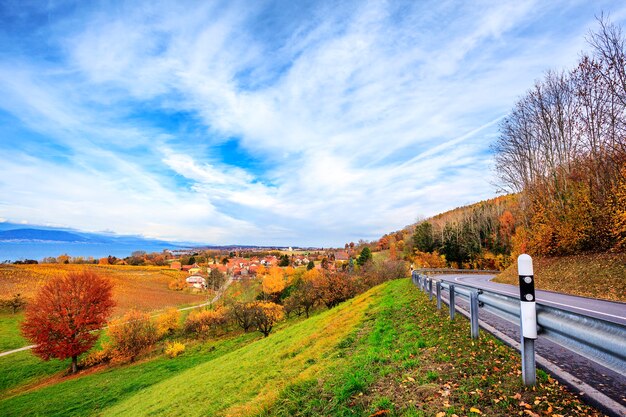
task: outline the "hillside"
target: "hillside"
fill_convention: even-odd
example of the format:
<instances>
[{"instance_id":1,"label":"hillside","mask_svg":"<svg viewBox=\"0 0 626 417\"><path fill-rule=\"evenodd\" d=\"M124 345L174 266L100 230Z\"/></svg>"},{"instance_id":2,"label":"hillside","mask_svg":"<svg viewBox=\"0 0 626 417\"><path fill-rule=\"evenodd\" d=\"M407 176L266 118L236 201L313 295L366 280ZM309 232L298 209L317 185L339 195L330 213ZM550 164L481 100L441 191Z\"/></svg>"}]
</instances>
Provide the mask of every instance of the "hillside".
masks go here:
<instances>
[{"instance_id":1,"label":"hillside","mask_svg":"<svg viewBox=\"0 0 626 417\"><path fill-rule=\"evenodd\" d=\"M178 358L151 357L131 365L122 365L69 378L60 378L23 390L14 390L9 395L0 392L0 414L4 416L39 415L229 415L299 416L338 415L385 415L428 416L440 413L466 415L512 415L529 409L536 413L556 413L564 415L601 415L581 402L543 372L537 372L540 383L535 389L523 389L519 375L519 355L484 333L478 341L470 340L468 322L461 318L450 323L445 312L438 312L425 295L414 288L409 280L403 279L382 284L355 298L305 320L292 320L284 324L266 339L252 333L198 343ZM0 371L6 358L0 358Z\"/></svg>"},{"instance_id":2,"label":"hillside","mask_svg":"<svg viewBox=\"0 0 626 417\"><path fill-rule=\"evenodd\" d=\"M608 254L587 254L559 257L534 257L533 261L537 289L555 291L569 294L602 299L626 302L626 254ZM518 285L517 265L514 264L493 279L497 282Z\"/></svg>"}]
</instances>

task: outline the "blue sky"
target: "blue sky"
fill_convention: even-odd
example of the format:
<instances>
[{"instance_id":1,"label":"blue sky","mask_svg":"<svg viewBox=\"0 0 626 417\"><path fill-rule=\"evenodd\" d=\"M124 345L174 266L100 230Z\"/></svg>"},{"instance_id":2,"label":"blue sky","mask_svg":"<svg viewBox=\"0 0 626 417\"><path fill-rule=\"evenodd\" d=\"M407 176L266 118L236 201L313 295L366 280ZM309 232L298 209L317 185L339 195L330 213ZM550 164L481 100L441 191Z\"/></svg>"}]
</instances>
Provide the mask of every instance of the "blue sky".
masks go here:
<instances>
[{"instance_id":1,"label":"blue sky","mask_svg":"<svg viewBox=\"0 0 626 417\"><path fill-rule=\"evenodd\" d=\"M548 69L572 68L585 45L585 34L597 27L594 16L604 12L621 25L626 19L626 3L611 1L406 1L314 1L112 2L2 1L0 9L0 221L57 226L211 244L341 245L345 242L376 238L426 216L497 195L490 146L497 135L498 123L516 101Z\"/></svg>"}]
</instances>

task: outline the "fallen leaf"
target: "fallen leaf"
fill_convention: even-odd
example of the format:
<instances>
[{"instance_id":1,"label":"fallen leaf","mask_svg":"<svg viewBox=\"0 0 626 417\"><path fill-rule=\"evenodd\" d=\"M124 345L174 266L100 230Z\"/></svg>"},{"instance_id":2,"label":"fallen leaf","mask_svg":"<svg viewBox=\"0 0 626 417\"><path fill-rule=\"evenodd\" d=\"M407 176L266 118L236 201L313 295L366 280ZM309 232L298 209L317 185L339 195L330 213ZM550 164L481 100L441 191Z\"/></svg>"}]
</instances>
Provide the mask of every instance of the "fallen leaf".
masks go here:
<instances>
[{"instance_id":1,"label":"fallen leaf","mask_svg":"<svg viewBox=\"0 0 626 417\"><path fill-rule=\"evenodd\" d=\"M470 413L471 413L474 412L472 413L482 414L482 412L478 409L474 407L471 407L470 409Z\"/></svg>"}]
</instances>

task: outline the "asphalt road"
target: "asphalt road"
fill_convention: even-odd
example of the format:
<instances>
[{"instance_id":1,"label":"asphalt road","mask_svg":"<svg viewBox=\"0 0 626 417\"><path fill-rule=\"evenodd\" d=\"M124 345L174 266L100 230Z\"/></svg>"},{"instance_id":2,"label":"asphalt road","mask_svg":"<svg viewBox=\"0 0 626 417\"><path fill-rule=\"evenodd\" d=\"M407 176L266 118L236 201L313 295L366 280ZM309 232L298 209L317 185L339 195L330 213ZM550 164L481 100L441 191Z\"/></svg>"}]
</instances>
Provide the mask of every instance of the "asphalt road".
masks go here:
<instances>
[{"instance_id":1,"label":"asphalt road","mask_svg":"<svg viewBox=\"0 0 626 417\"><path fill-rule=\"evenodd\" d=\"M626 408L626 376L613 371L596 362L569 350L547 339L540 336L535 345L537 354L564 371L570 375L555 375L565 383L581 381L617 403L617 407L604 410L611 415L624 417ZM581 313L623 325L626 325L626 304L573 296L545 291L536 291L537 303L547 305L565 310ZM450 282L492 291L512 296L519 297L519 288L511 285L494 283L490 281L493 275L469 275L437 275L437 278ZM515 341L520 341L519 324L510 322L481 309L479 317L481 323L485 323ZM464 300L457 298L457 308L463 308L469 312L469 307ZM597 406L603 406L592 399L590 403ZM447 291L443 292L443 297L447 300ZM581 392L583 400L587 394Z\"/></svg>"},{"instance_id":2,"label":"asphalt road","mask_svg":"<svg viewBox=\"0 0 626 417\"><path fill-rule=\"evenodd\" d=\"M536 301L541 304L565 310L587 315L626 326L626 303L614 302L607 301L590 298L568 295L554 292L536 290ZM450 282L454 282L473 287L490 290L515 297L519 297L519 288L512 285L495 283L490 281L495 275L475 275L465 274L463 275L437 275L443 280Z\"/></svg>"}]
</instances>

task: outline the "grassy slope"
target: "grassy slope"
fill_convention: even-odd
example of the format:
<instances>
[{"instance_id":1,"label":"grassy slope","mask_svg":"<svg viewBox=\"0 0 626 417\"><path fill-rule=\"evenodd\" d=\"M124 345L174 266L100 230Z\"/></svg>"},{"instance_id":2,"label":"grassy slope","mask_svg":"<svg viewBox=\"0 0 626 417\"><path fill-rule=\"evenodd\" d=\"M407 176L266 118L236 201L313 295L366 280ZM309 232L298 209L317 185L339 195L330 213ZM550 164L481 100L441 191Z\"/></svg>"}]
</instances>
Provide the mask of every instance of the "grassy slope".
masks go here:
<instances>
[{"instance_id":1,"label":"grassy slope","mask_svg":"<svg viewBox=\"0 0 626 417\"><path fill-rule=\"evenodd\" d=\"M285 328L262 340L257 335L246 335L216 343L200 344L173 360L161 358L129 366L118 367L49 385L0 401L0 415L185 415L368 415L374 412L385 412L389 415L434 415L438 413L472 415L471 406L488 415L516 415L522 411L568 415L597 415L595 411L583 405L542 372L538 376L542 384L533 390L522 388L519 373L519 355L483 333L478 341L470 340L468 322L461 317L451 324L444 311L438 312L422 293L416 291L407 279L385 284L336 308Z\"/></svg>"},{"instance_id":2,"label":"grassy slope","mask_svg":"<svg viewBox=\"0 0 626 417\"><path fill-rule=\"evenodd\" d=\"M110 369L104 372L67 380L0 401L0 415L4 416L33 414L60 415L83 415L98 412L116 415L140 415L148 413L170 415L204 415L231 409L231 414L236 415L247 410L257 410L275 395L276 390L301 377L309 377L333 361L331 353L336 346L362 319L364 313L379 289L373 290L336 308L272 334L269 338L249 342L259 337L257 332L230 341L215 343L213 352L210 345L199 345L200 352L185 352L182 356L172 360L162 358L139 364Z\"/></svg>"},{"instance_id":3,"label":"grassy slope","mask_svg":"<svg viewBox=\"0 0 626 417\"><path fill-rule=\"evenodd\" d=\"M537 289L561 292L570 294L616 301L626 302L626 254L587 254L554 258L546 258L534 257L533 262ZM497 282L518 285L517 267L515 263L493 280Z\"/></svg>"},{"instance_id":4,"label":"grassy slope","mask_svg":"<svg viewBox=\"0 0 626 417\"><path fill-rule=\"evenodd\" d=\"M264 409L260 416L401 416L488 415L492 416L537 415L560 416L565 415L598 416L602 414L585 405L542 371L538 371L539 386L528 389L521 384L519 355L488 334L482 333L479 340L473 342L469 335L469 322L462 318L450 323L446 310L438 312L424 294L415 290L407 279L386 284L382 299L368 313L369 318L344 342L342 356L351 358L348 366L338 366L326 373L288 386L274 403Z\"/></svg>"},{"instance_id":5,"label":"grassy slope","mask_svg":"<svg viewBox=\"0 0 626 417\"><path fill-rule=\"evenodd\" d=\"M18 313L14 314L10 313L0 313L0 352L19 348L28 344L28 343L21 335L19 329L19 323L23 318L23 313Z\"/></svg>"}]
</instances>

